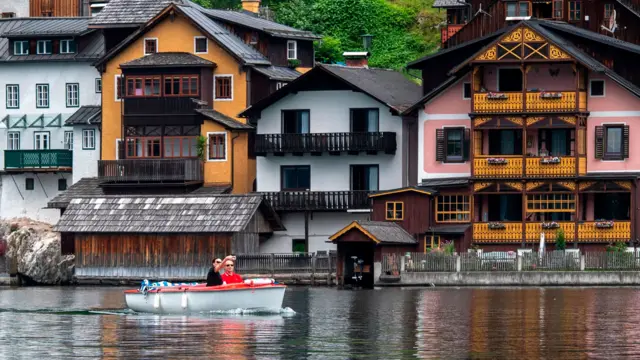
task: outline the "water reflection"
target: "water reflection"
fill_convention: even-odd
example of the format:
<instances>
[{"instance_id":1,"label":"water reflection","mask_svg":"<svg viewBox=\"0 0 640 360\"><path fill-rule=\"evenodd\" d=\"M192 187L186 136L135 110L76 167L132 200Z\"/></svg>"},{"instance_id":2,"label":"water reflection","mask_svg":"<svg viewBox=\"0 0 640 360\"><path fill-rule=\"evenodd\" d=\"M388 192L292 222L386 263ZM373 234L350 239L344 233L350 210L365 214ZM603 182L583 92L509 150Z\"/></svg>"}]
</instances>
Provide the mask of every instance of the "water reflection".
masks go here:
<instances>
[{"instance_id":1,"label":"water reflection","mask_svg":"<svg viewBox=\"0 0 640 360\"><path fill-rule=\"evenodd\" d=\"M401 358L492 359L497 358L558 359L579 359L596 358L631 359L640 357L639 323L640 316L633 306L640 300L640 290L633 288L557 288L395 289L352 291L318 288L292 288L287 291L284 305L298 312L292 316L264 315L203 314L191 316L163 316L131 313L125 310L121 288L42 288L38 289L0 289L0 358L19 359L50 358L110 358L132 359L143 358L290 359Z\"/></svg>"}]
</instances>

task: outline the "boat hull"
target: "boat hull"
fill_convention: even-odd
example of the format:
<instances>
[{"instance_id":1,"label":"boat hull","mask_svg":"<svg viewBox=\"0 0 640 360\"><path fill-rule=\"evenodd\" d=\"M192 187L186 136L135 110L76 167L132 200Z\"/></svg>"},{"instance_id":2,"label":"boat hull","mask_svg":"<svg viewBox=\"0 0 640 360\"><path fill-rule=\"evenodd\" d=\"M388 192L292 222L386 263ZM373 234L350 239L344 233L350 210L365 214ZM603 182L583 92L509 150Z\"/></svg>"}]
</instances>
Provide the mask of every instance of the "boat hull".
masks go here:
<instances>
[{"instance_id":1,"label":"boat hull","mask_svg":"<svg viewBox=\"0 0 640 360\"><path fill-rule=\"evenodd\" d=\"M211 287L191 287L163 289L150 291L145 294L136 290L125 291L125 297L126 303L129 308L137 312L165 314L176 314L233 310L238 309L262 309L276 311L281 310L286 286L271 285L271 286L234 288L230 289L218 289Z\"/></svg>"}]
</instances>

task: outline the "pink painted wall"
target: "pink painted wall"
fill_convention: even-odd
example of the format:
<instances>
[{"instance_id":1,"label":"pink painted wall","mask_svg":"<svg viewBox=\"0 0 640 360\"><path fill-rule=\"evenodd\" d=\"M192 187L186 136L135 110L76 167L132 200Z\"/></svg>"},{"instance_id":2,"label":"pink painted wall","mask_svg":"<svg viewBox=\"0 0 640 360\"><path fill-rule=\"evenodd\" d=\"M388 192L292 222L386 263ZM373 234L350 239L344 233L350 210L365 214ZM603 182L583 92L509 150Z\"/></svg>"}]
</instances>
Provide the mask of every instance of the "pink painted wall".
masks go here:
<instances>
[{"instance_id":1,"label":"pink painted wall","mask_svg":"<svg viewBox=\"0 0 640 360\"><path fill-rule=\"evenodd\" d=\"M463 99L463 83L470 81L470 77L468 74L467 76L437 96L425 105L424 111L428 114L468 114L471 110L471 99Z\"/></svg>"},{"instance_id":2,"label":"pink painted wall","mask_svg":"<svg viewBox=\"0 0 640 360\"><path fill-rule=\"evenodd\" d=\"M531 90L534 89L550 91L563 91L575 89L575 76L571 67L569 64L547 65L549 64L534 64L527 75L527 89ZM492 65L488 65L484 67L484 87L489 91L498 91L497 80L498 82L498 66ZM551 76L548 69L559 69L558 76ZM502 66L507 67L513 68L513 66Z\"/></svg>"},{"instance_id":3,"label":"pink painted wall","mask_svg":"<svg viewBox=\"0 0 640 360\"><path fill-rule=\"evenodd\" d=\"M609 78L601 74L591 73L589 76L590 80L597 79L605 79L605 97L593 97L589 96L587 107L590 112L601 111L640 111L640 98L638 98Z\"/></svg>"},{"instance_id":4,"label":"pink painted wall","mask_svg":"<svg viewBox=\"0 0 640 360\"><path fill-rule=\"evenodd\" d=\"M424 142L425 146L421 151L423 151L424 157L423 171L430 173L463 174L470 173L471 168L469 162L459 163L443 163L439 161L436 161L436 145L435 141L436 137L436 129L440 129L448 127L470 127L470 120L428 120L424 121L424 131L423 135L425 140Z\"/></svg>"}]
</instances>

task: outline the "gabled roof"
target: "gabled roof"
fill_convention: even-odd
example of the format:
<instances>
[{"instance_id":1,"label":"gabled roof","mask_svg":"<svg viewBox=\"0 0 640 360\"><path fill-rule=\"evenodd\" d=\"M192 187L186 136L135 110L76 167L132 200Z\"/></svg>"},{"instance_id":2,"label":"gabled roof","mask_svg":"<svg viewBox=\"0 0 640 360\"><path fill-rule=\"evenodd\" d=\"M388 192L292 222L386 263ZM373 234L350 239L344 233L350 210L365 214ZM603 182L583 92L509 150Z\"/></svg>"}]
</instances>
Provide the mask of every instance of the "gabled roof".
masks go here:
<instances>
[{"instance_id":1,"label":"gabled roof","mask_svg":"<svg viewBox=\"0 0 640 360\"><path fill-rule=\"evenodd\" d=\"M267 66L269 67L261 66L255 66L251 68L266 76L271 80L280 81L290 81L294 80L302 74L294 69L288 67L274 66Z\"/></svg>"},{"instance_id":2,"label":"gabled roof","mask_svg":"<svg viewBox=\"0 0 640 360\"><path fill-rule=\"evenodd\" d=\"M88 29L88 25L90 18L75 17L71 18L59 17L54 17L50 18L35 18L30 21L26 21L21 25L3 33L3 37L31 37L36 36L40 37L53 36L81 36L93 31L92 29Z\"/></svg>"},{"instance_id":3,"label":"gabled roof","mask_svg":"<svg viewBox=\"0 0 640 360\"><path fill-rule=\"evenodd\" d=\"M100 124L102 119L101 114L101 105L86 105L81 107L65 121L65 125L91 125Z\"/></svg>"},{"instance_id":4,"label":"gabled roof","mask_svg":"<svg viewBox=\"0 0 640 360\"><path fill-rule=\"evenodd\" d=\"M210 120L218 123L228 129L235 130L243 130L247 131L255 128L249 124L245 124L221 113L215 110L211 109L196 109L196 113L197 112L203 115Z\"/></svg>"},{"instance_id":5,"label":"gabled roof","mask_svg":"<svg viewBox=\"0 0 640 360\"><path fill-rule=\"evenodd\" d=\"M180 52L161 52L144 56L140 58L124 63L119 66L122 68L135 68L176 66L185 67L212 67L216 65L215 63L190 53Z\"/></svg>"},{"instance_id":6,"label":"gabled roof","mask_svg":"<svg viewBox=\"0 0 640 360\"><path fill-rule=\"evenodd\" d=\"M72 199L54 229L60 232L97 233L236 233L244 230L257 211L262 211L274 230L284 229L277 215L260 195L209 195L205 196L183 195L159 196L135 196L118 196Z\"/></svg>"},{"instance_id":7,"label":"gabled roof","mask_svg":"<svg viewBox=\"0 0 640 360\"><path fill-rule=\"evenodd\" d=\"M396 115L410 106L420 98L421 90L420 86L409 80L402 73L391 70L371 68L318 64L312 69L290 83L244 110L239 116L244 117L256 116L264 109L288 95L300 91L329 90L336 90L349 89L362 92L389 107ZM337 80L341 88L328 84L320 85L320 81L327 80Z\"/></svg>"},{"instance_id":8,"label":"gabled roof","mask_svg":"<svg viewBox=\"0 0 640 360\"><path fill-rule=\"evenodd\" d=\"M435 190L424 187L413 186L411 187L407 187L382 191L371 194L369 197L380 197L395 194L408 192L412 192L424 195L434 195L438 192Z\"/></svg>"},{"instance_id":9,"label":"gabled roof","mask_svg":"<svg viewBox=\"0 0 640 360\"><path fill-rule=\"evenodd\" d=\"M111 0L96 16L91 19L90 24L93 27L108 26L116 26L133 27L137 25L144 24L170 4L174 0Z\"/></svg>"},{"instance_id":10,"label":"gabled roof","mask_svg":"<svg viewBox=\"0 0 640 360\"><path fill-rule=\"evenodd\" d=\"M417 240L396 223L392 222L372 221L353 221L353 222L330 237L329 238L330 242L335 242L337 240L343 235L353 229L361 232L377 244L417 244Z\"/></svg>"}]
</instances>

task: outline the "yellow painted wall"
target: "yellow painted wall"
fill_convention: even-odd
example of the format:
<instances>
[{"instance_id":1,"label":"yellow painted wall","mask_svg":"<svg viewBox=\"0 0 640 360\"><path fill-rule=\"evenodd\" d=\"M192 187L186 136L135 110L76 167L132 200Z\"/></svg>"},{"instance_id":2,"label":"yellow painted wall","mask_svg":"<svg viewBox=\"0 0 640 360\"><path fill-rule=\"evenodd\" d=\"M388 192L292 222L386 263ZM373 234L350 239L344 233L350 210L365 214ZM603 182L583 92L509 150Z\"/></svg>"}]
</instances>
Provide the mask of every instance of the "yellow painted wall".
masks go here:
<instances>
[{"instance_id":1,"label":"yellow painted wall","mask_svg":"<svg viewBox=\"0 0 640 360\"><path fill-rule=\"evenodd\" d=\"M183 52L194 53L194 36L205 36L184 17L178 14L172 21L167 17L119 53L106 64L106 70L102 76L103 89L102 96L102 159L111 160L116 158L116 139L120 138L122 125L121 114L121 102L115 101L115 76L121 74L119 65L143 56L144 38L158 38L158 52ZM240 64L237 59L223 49L214 40L208 39L208 54L195 54L217 64L213 75L233 75L233 101L213 101L213 99L205 99L213 102L213 108L244 123L247 120L236 116L247 107L247 91L246 72L242 71ZM256 174L255 165L255 160L249 160L247 152L248 147L247 134L242 134L240 138L235 141L235 148L240 150L235 153L235 162L234 193L241 193L250 191ZM205 162L205 184L231 184L231 142L232 136L229 132L227 136L228 146L228 162ZM201 134L205 137L207 132L214 132L225 131L219 124L211 121L205 121L201 128Z\"/></svg>"},{"instance_id":2,"label":"yellow painted wall","mask_svg":"<svg viewBox=\"0 0 640 360\"><path fill-rule=\"evenodd\" d=\"M301 73L302 74L306 73L307 72L313 68L299 67L295 69L297 71Z\"/></svg>"}]
</instances>

